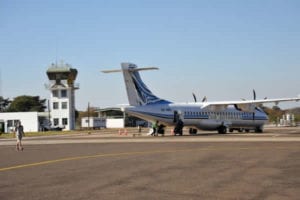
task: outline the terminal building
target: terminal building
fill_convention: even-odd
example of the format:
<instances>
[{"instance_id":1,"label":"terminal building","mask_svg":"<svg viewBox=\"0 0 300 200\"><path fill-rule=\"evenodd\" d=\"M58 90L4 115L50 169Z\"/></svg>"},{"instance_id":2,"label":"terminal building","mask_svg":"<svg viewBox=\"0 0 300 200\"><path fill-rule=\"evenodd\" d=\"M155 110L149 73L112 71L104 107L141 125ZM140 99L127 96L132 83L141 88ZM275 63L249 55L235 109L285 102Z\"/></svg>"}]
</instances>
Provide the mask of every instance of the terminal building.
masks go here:
<instances>
[{"instance_id":1,"label":"terminal building","mask_svg":"<svg viewBox=\"0 0 300 200\"><path fill-rule=\"evenodd\" d=\"M20 121L24 127L24 131L27 132L36 132L41 130L41 125L43 121L47 118L47 113L33 112L3 112L5 113L0 113L0 133L9 133L14 131L15 126L19 120Z\"/></svg>"}]
</instances>

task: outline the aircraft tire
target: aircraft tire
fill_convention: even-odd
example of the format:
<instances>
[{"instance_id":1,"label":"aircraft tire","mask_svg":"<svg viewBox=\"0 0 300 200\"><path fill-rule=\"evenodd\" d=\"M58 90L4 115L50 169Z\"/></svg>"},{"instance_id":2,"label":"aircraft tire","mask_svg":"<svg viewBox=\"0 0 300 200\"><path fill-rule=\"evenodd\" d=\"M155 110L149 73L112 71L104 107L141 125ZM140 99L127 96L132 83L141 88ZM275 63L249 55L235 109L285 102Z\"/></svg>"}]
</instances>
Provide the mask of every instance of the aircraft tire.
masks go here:
<instances>
[{"instance_id":1,"label":"aircraft tire","mask_svg":"<svg viewBox=\"0 0 300 200\"><path fill-rule=\"evenodd\" d=\"M255 132L256 133L263 133L263 129L260 127L256 127Z\"/></svg>"},{"instance_id":2,"label":"aircraft tire","mask_svg":"<svg viewBox=\"0 0 300 200\"><path fill-rule=\"evenodd\" d=\"M226 134L227 132L227 127L223 126L221 126L220 128L219 126L218 133L221 134Z\"/></svg>"},{"instance_id":3,"label":"aircraft tire","mask_svg":"<svg viewBox=\"0 0 300 200\"><path fill-rule=\"evenodd\" d=\"M192 135L193 135L197 134L197 129L190 128L189 130L189 134Z\"/></svg>"}]
</instances>

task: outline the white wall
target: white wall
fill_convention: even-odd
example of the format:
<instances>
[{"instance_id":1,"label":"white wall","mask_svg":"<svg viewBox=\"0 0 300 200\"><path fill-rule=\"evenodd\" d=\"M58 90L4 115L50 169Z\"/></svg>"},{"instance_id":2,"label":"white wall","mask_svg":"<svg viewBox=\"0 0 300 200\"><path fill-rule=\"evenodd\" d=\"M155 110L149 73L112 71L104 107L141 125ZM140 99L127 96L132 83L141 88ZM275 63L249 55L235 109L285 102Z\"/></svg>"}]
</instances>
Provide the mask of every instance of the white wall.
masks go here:
<instances>
[{"instance_id":1,"label":"white wall","mask_svg":"<svg viewBox=\"0 0 300 200\"><path fill-rule=\"evenodd\" d=\"M38 118L38 112L15 112L11 113L0 113L0 120L3 120L5 124L5 132L9 132L7 125L7 121L10 120L19 120L23 126L24 128L24 132L37 132L39 127Z\"/></svg>"},{"instance_id":2,"label":"white wall","mask_svg":"<svg viewBox=\"0 0 300 200\"><path fill-rule=\"evenodd\" d=\"M81 120L81 127L84 128L95 128L106 127L106 119L102 118L94 117L83 117Z\"/></svg>"},{"instance_id":3,"label":"white wall","mask_svg":"<svg viewBox=\"0 0 300 200\"><path fill-rule=\"evenodd\" d=\"M124 128L125 126L125 124L124 119L107 119L106 122L106 127L109 128Z\"/></svg>"}]
</instances>

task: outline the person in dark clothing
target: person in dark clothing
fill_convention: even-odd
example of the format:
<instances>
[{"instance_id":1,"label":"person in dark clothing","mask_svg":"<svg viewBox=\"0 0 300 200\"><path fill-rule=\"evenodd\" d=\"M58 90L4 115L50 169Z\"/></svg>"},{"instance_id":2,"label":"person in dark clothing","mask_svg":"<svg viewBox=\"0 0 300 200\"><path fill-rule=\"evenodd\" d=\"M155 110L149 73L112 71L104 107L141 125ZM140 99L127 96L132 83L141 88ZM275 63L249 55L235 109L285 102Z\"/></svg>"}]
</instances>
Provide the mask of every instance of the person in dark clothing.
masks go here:
<instances>
[{"instance_id":1,"label":"person in dark clothing","mask_svg":"<svg viewBox=\"0 0 300 200\"><path fill-rule=\"evenodd\" d=\"M20 124L22 123L19 121L16 126L15 129L15 133L17 141L16 148L17 151L21 151L19 150L23 151L24 147L23 149L22 142L22 138L25 134L24 133L24 129L23 131L24 127Z\"/></svg>"}]
</instances>

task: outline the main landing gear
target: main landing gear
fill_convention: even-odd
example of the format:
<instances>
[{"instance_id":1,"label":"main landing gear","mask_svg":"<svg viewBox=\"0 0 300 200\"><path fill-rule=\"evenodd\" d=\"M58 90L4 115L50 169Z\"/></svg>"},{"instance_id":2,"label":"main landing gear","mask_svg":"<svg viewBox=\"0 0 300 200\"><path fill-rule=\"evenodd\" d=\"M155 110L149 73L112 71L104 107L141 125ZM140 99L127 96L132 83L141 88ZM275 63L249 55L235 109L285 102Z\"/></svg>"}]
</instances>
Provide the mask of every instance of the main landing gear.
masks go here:
<instances>
[{"instance_id":1,"label":"main landing gear","mask_svg":"<svg viewBox=\"0 0 300 200\"><path fill-rule=\"evenodd\" d=\"M193 128L190 128L189 130L189 134L192 135L196 135L198 130Z\"/></svg>"},{"instance_id":2,"label":"main landing gear","mask_svg":"<svg viewBox=\"0 0 300 200\"><path fill-rule=\"evenodd\" d=\"M226 134L227 132L227 127L225 126L220 126L218 130L218 133L221 134Z\"/></svg>"}]
</instances>

